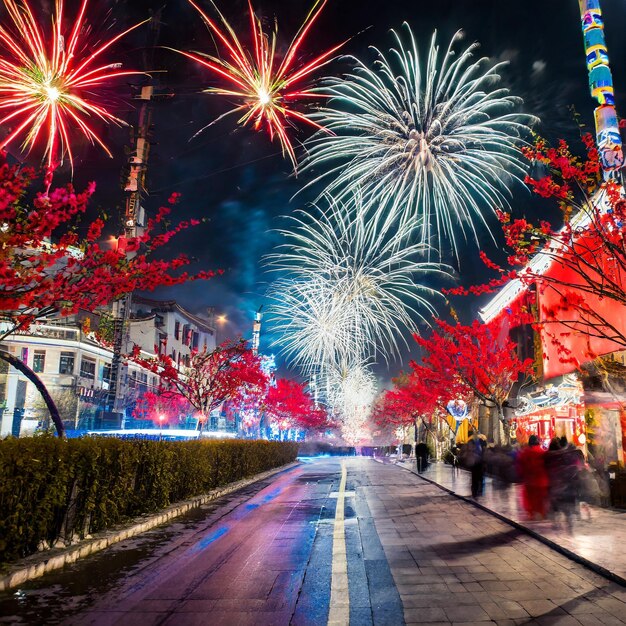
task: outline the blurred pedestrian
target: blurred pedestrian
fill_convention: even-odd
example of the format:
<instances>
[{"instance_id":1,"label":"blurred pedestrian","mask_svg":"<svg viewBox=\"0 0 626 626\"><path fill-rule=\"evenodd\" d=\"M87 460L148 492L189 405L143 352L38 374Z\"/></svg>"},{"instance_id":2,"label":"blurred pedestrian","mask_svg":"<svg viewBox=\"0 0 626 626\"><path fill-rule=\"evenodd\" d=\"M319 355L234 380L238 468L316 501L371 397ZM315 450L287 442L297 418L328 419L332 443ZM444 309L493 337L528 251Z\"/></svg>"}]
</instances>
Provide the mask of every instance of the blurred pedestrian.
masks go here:
<instances>
[{"instance_id":1,"label":"blurred pedestrian","mask_svg":"<svg viewBox=\"0 0 626 626\"><path fill-rule=\"evenodd\" d=\"M429 462L429 457L430 455L428 447L426 443L421 442L416 445L416 458L418 473L421 473L427 469Z\"/></svg>"},{"instance_id":2,"label":"blurred pedestrian","mask_svg":"<svg viewBox=\"0 0 626 626\"><path fill-rule=\"evenodd\" d=\"M573 529L574 518L578 513L578 504L580 489L580 475L584 462L583 454L575 446L568 444L567 439L563 437L559 440L555 438L551 440L548 452L545 457L545 462L549 480L549 493L550 509L556 524L562 514L565 520L566 528L571 533Z\"/></svg>"},{"instance_id":3,"label":"blurred pedestrian","mask_svg":"<svg viewBox=\"0 0 626 626\"><path fill-rule=\"evenodd\" d=\"M530 435L527 446L522 449L518 457L519 473L523 484L522 495L522 503L525 511L530 519L534 519L537 515L541 520L546 516L549 481L545 463L545 451L539 446L539 438L535 435Z\"/></svg>"},{"instance_id":4,"label":"blurred pedestrian","mask_svg":"<svg viewBox=\"0 0 626 626\"><path fill-rule=\"evenodd\" d=\"M484 489L484 455L485 441L478 434L473 431L469 431L470 437L461 451L461 455L460 459L463 466L471 472L471 489L472 497L476 498L483 495Z\"/></svg>"}]
</instances>

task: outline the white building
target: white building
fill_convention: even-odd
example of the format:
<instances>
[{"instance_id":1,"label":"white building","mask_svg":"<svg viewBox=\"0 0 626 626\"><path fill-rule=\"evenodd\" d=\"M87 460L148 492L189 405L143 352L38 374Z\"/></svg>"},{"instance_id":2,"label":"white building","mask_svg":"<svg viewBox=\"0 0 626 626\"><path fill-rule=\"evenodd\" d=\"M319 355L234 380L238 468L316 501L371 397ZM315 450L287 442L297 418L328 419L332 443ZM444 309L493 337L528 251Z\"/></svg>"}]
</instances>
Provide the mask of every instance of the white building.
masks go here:
<instances>
[{"instance_id":1,"label":"white building","mask_svg":"<svg viewBox=\"0 0 626 626\"><path fill-rule=\"evenodd\" d=\"M30 330L10 335L2 342L2 348L19 358L39 376L59 407L67 429L92 429L100 427L99 409L103 407L109 388L112 354L111 348L98 343L92 333L85 333L82 327L84 316L54 319L34 325ZM144 357L154 356L156 351L169 354L177 364L188 364L192 350L215 349L215 331L208 320L200 318L188 312L173 301L157 301L134 296L129 331L130 343L138 345ZM0 360L0 436L26 434L47 423L50 416L37 390L21 373ZM147 389L157 389L158 379L156 375L131 362L125 369L121 387L127 418L131 416L134 403Z\"/></svg>"}]
</instances>

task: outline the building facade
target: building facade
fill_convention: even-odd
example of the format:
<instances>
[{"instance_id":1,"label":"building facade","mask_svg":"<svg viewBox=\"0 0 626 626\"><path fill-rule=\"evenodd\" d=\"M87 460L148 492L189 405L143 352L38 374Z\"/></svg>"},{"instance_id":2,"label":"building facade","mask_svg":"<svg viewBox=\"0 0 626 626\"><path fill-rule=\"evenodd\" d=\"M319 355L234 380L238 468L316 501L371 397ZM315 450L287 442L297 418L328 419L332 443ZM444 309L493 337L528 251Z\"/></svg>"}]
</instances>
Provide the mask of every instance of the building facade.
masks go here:
<instances>
[{"instance_id":1,"label":"building facade","mask_svg":"<svg viewBox=\"0 0 626 626\"><path fill-rule=\"evenodd\" d=\"M2 347L21 360L36 373L51 394L61 413L67 430L96 430L108 427L129 425L133 418L133 411L137 401L147 390L158 390L158 376L129 361L125 368L120 390L123 398L124 416L121 424L108 424L103 417L103 409L109 389L113 353L111 347L100 343L93 332L85 332L84 314L73 317L50 319L32 326L26 331L9 335L2 343ZM151 300L135 296L128 326L129 343L139 346L143 357L152 357L158 353L169 354L177 365L187 365L193 350L213 350L215 346L215 331L209 320L193 315L172 301ZM0 437L22 435L50 428L49 414L37 390L20 372L0 361ZM92 328L97 322L97 316L87 316L92 318Z\"/></svg>"}]
</instances>

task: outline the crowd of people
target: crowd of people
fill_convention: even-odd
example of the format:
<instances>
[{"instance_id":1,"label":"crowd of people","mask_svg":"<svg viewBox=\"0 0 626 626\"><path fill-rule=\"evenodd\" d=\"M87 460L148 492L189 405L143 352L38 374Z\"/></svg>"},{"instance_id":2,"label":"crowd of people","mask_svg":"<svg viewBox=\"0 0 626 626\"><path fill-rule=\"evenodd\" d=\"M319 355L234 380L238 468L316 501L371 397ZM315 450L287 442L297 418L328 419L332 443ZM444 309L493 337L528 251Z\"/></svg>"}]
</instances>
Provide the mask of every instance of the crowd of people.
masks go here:
<instances>
[{"instance_id":1,"label":"crowd of people","mask_svg":"<svg viewBox=\"0 0 626 626\"><path fill-rule=\"evenodd\" d=\"M589 515L588 503L599 503L602 498L602 488L597 476L586 464L582 451L567 441L566 437L552 439L547 450L543 449L537 436L531 435L527 445L517 449L504 450L487 447L486 437L472 432L468 441L462 448L453 451L454 461L471 472L471 488L473 497L478 498L483 494L486 468L506 480L522 482L522 506L529 519L545 519L549 517L556 523L563 522L570 532L575 519L584 514Z\"/></svg>"}]
</instances>

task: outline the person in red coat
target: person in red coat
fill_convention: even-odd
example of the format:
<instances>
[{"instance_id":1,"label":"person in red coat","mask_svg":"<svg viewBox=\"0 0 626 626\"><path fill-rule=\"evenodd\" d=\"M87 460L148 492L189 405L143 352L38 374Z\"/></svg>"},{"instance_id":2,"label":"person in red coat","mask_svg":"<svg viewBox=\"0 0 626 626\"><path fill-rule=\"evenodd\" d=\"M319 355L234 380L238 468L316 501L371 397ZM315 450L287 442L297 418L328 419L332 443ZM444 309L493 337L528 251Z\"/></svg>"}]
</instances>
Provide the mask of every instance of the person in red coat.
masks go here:
<instances>
[{"instance_id":1,"label":"person in red coat","mask_svg":"<svg viewBox=\"0 0 626 626\"><path fill-rule=\"evenodd\" d=\"M549 482L545 462L545 451L539 446L539 438L535 435L530 435L528 445L519 453L518 461L519 471L523 484L522 501L523 507L530 519L538 515L540 519L546 518Z\"/></svg>"}]
</instances>

